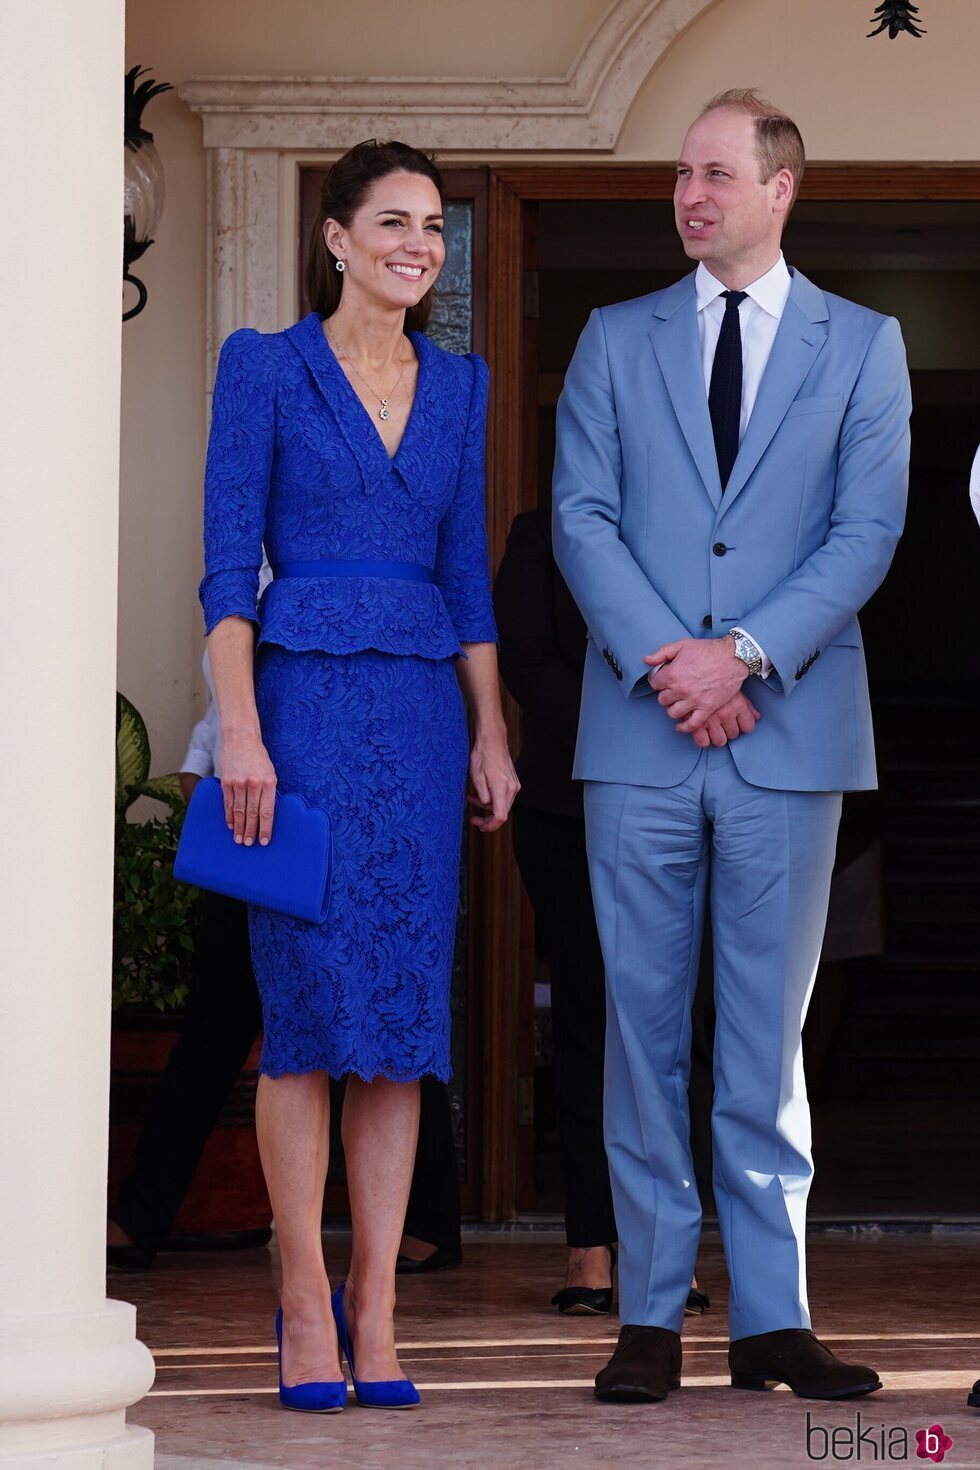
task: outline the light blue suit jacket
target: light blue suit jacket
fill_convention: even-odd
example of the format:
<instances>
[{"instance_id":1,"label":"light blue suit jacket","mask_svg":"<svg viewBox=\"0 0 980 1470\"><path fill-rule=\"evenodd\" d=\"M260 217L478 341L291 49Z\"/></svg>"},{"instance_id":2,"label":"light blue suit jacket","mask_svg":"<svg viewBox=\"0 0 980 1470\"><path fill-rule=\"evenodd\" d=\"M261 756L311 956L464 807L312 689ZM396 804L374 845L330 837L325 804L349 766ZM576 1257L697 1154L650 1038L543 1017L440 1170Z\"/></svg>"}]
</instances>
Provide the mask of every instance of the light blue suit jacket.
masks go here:
<instances>
[{"instance_id":1,"label":"light blue suit jacket","mask_svg":"<svg viewBox=\"0 0 980 1470\"><path fill-rule=\"evenodd\" d=\"M910 394L904 347L898 322L823 291L794 271L792 285L756 402L723 496L702 374L693 273L664 291L594 311L581 336L559 402L554 497L554 546L558 563L590 629L574 775L589 780L656 786L675 786L691 773L701 753L689 736L680 735L649 689L643 657L665 642L690 637L716 637L736 625L747 628L775 665L769 681L751 677L742 687L764 716L753 732L732 743L732 756L743 778L757 786L787 790L873 789L876 773L866 668L857 614L885 577L904 523L908 479Z\"/></svg>"}]
</instances>

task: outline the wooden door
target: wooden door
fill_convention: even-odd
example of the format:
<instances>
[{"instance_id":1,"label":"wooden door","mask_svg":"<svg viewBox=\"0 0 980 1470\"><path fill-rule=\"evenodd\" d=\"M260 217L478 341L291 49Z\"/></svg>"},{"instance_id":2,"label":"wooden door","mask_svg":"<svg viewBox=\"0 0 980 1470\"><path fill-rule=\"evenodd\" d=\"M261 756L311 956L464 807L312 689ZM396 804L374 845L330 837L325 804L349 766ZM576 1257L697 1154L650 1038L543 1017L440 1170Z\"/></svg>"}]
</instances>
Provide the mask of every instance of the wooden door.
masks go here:
<instances>
[{"instance_id":1,"label":"wooden door","mask_svg":"<svg viewBox=\"0 0 980 1470\"><path fill-rule=\"evenodd\" d=\"M491 170L488 302L488 351L492 380L488 497L494 550L498 557L514 514L537 503L535 370L536 322L527 312L526 272L531 268L537 241L534 212L542 201L669 201L676 177L672 165L520 164ZM512 1219L529 1200L528 1020L534 976L532 936L517 874L507 854L497 847L493 891L481 895L498 931L493 967L487 972L487 1098L484 1211L487 1219ZM800 198L813 201L980 201L980 171L965 165L809 165ZM856 241L856 251L866 247L868 242Z\"/></svg>"}]
</instances>

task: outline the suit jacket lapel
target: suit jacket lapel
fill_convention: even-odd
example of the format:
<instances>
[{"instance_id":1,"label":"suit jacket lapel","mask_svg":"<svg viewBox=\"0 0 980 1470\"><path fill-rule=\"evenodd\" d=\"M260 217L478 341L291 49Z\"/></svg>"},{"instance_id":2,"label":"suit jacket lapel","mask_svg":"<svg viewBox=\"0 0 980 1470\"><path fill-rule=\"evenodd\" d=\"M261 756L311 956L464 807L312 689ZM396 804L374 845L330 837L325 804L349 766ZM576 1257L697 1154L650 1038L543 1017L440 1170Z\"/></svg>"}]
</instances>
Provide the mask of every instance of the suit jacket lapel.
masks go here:
<instances>
[{"instance_id":1,"label":"suit jacket lapel","mask_svg":"<svg viewBox=\"0 0 980 1470\"><path fill-rule=\"evenodd\" d=\"M798 272L794 272L793 283L778 329L753 410L725 491L723 506L728 508L742 491L782 422L827 338L827 310L823 294Z\"/></svg>"},{"instance_id":2,"label":"suit jacket lapel","mask_svg":"<svg viewBox=\"0 0 980 1470\"><path fill-rule=\"evenodd\" d=\"M655 320L651 332L653 347L680 427L710 497L716 509L721 505L722 493L699 347L694 276L690 275L663 293L655 309Z\"/></svg>"}]
</instances>

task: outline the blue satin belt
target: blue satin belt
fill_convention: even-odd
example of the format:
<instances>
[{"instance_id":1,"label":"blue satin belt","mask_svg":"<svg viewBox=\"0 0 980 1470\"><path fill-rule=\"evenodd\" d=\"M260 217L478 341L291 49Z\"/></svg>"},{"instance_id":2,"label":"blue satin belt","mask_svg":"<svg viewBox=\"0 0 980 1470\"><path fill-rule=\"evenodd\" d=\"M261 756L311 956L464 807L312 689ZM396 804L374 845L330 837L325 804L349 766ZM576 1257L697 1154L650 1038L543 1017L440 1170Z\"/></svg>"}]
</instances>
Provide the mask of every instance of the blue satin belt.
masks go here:
<instances>
[{"instance_id":1,"label":"blue satin belt","mask_svg":"<svg viewBox=\"0 0 980 1470\"><path fill-rule=\"evenodd\" d=\"M367 577L408 580L427 583L434 582L434 570L421 564L382 560L349 560L316 559L299 561L285 561L272 567L274 579L288 578Z\"/></svg>"}]
</instances>

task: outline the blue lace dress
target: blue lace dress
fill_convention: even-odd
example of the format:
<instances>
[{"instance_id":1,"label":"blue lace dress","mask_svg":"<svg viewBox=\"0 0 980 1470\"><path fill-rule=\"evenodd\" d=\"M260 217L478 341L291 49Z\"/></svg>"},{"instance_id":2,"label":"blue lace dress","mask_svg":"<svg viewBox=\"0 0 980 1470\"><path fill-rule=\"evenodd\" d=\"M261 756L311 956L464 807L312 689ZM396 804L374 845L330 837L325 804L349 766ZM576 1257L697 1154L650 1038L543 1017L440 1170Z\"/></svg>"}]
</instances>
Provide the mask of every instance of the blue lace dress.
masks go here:
<instances>
[{"instance_id":1,"label":"blue lace dress","mask_svg":"<svg viewBox=\"0 0 980 1470\"><path fill-rule=\"evenodd\" d=\"M449 1076L449 997L468 756L467 719L454 667L463 642L495 641L486 544L483 481L487 370L481 359L444 353L422 334L411 334L419 362L416 398L400 445L393 459L325 340L320 318L313 313L281 334L236 331L224 344L217 373L206 473L205 575L200 588L207 632L229 614L257 622L256 699L264 739L282 791L297 793L330 813L334 845L332 892L328 920L317 926L252 906L249 916L253 960L265 1015L261 1071L272 1076L314 1070L400 1080ZM255 607L263 544L272 567L314 560L395 562L433 569L432 581L357 575L277 575Z\"/></svg>"}]
</instances>

